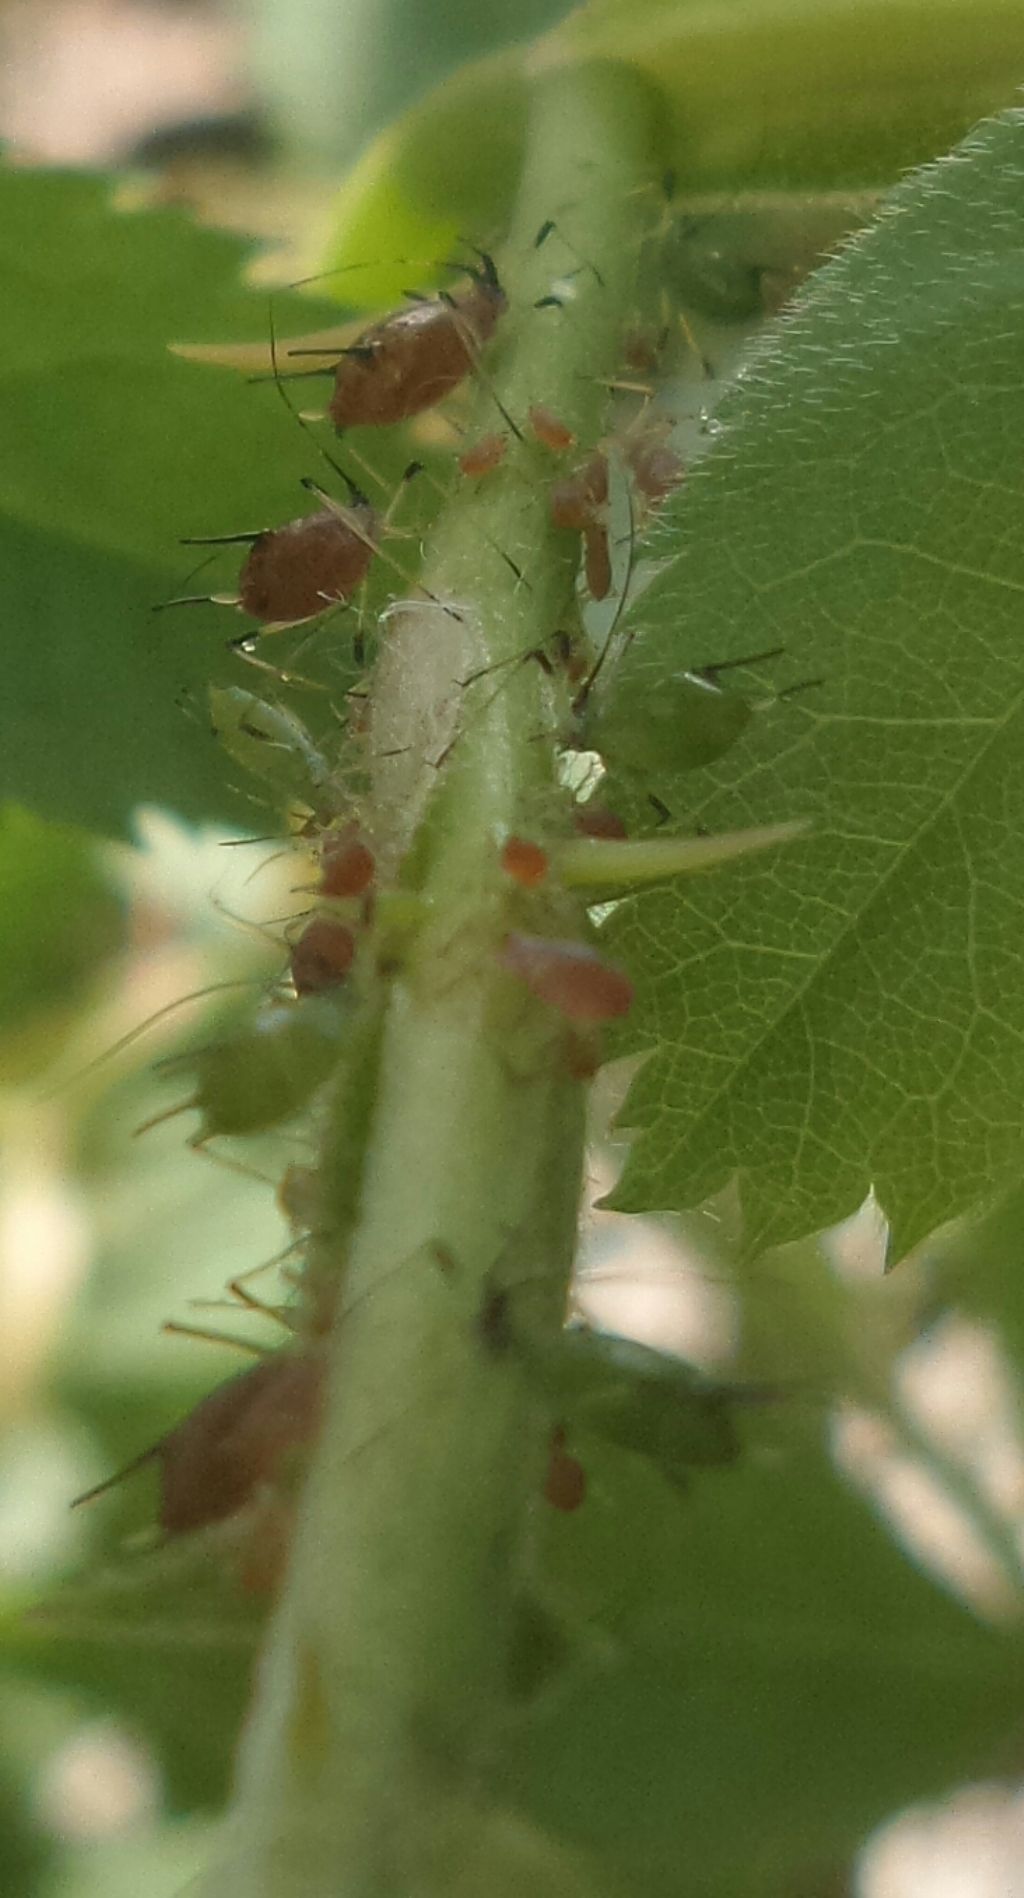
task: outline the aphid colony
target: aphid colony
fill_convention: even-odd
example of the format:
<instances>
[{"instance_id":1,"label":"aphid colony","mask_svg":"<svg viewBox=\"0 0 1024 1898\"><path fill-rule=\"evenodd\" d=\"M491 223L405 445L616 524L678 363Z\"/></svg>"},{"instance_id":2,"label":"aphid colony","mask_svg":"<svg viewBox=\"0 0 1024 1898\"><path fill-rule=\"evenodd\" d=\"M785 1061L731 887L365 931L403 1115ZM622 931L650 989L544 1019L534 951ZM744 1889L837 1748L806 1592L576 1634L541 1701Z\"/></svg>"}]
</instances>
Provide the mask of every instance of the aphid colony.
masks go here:
<instances>
[{"instance_id":1,"label":"aphid colony","mask_svg":"<svg viewBox=\"0 0 1024 1898\"><path fill-rule=\"evenodd\" d=\"M195 1110L200 1122L191 1144L271 1132L314 1110L356 1037L372 1029L387 978L399 972L418 925L416 892L381 888L372 824L322 746L293 712L235 687L211 693L214 728L233 761L263 780L276 800L301 809L299 829L317 864L311 904L289 932L282 982L195 1052L166 1064L172 1074L187 1065L195 1074L193 1092L171 1112ZM313 1171L290 1167L281 1194L308 1262L289 1279L295 1299L283 1312L231 1288L236 1297L287 1324L289 1341L213 1391L129 1467L153 1463L159 1472L158 1525L167 1538L239 1523L239 1571L245 1587L274 1587L286 1555L296 1482L321 1422L328 1333L338 1293L317 1277L314 1238L324 1214ZM653 1458L671 1483L683 1483L690 1467L730 1461L738 1452L727 1391L659 1353L573 1327L540 1349L505 1306L498 1325L481 1313L481 1338L524 1352L551 1413L550 1459L542 1493L553 1508L572 1513L584 1500L587 1482L573 1446L588 1433ZM591 942L565 935L550 837L514 834L495 839L493 904L504 920L491 953L502 980L546 1023L548 1055L582 1078L599 1064L594 1037L604 1024L627 1015L634 995L629 977ZM473 372L507 305L492 259L483 254L462 291L419 299L372 324L323 371L334 379L327 412L336 430L400 423L443 401ZM268 631L301 624L351 602L379 554L383 524L361 490L338 468L349 489L344 506L314 486L318 509L283 526L226 537L248 549L230 602ZM548 485L551 526L582 541L587 591L601 601L613 584L609 521L610 454L629 478L635 520L660 503L683 476L664 423L641 411L617 442L598 444L565 468L578 445L571 429L546 404L535 403L517 436L563 464ZM682 746L701 764L725 750L753 713L707 669L668 681L661 712L672 728L674 769ZM563 736L566 749L595 749L629 772L631 721L606 708L595 688L608 650L581 666L575 641L556 639L556 655L527 655L560 667L572 689L572 729ZM623 819L594 800L573 805L567 793L559 821L587 837L622 841ZM503 464L509 437L493 432L464 447L457 460L463 478L482 481Z\"/></svg>"}]
</instances>

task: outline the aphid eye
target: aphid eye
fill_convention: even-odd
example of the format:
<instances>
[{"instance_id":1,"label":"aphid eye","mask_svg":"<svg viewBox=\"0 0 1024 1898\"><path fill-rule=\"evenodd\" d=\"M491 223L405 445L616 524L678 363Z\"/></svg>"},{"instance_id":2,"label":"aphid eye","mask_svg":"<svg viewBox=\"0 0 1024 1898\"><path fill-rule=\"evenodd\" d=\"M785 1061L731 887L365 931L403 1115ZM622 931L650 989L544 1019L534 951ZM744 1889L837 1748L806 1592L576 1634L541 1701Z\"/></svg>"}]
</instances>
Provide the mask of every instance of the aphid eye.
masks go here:
<instances>
[{"instance_id":1,"label":"aphid eye","mask_svg":"<svg viewBox=\"0 0 1024 1898\"><path fill-rule=\"evenodd\" d=\"M297 994L301 996L321 994L337 987L345 981L354 960L356 945L353 932L342 924L329 917L316 917L307 925L293 947L290 960L291 978Z\"/></svg>"},{"instance_id":2,"label":"aphid eye","mask_svg":"<svg viewBox=\"0 0 1024 1898\"><path fill-rule=\"evenodd\" d=\"M549 859L542 847L533 841L516 836L510 836L504 845L501 854L501 866L505 874L525 888L536 888L546 880L549 870Z\"/></svg>"},{"instance_id":3,"label":"aphid eye","mask_svg":"<svg viewBox=\"0 0 1024 1898\"><path fill-rule=\"evenodd\" d=\"M605 960L587 944L526 935L514 932L506 936L498 956L502 966L524 983L534 996L575 1023L598 1024L626 1015L633 1003L633 985L623 969Z\"/></svg>"}]
</instances>

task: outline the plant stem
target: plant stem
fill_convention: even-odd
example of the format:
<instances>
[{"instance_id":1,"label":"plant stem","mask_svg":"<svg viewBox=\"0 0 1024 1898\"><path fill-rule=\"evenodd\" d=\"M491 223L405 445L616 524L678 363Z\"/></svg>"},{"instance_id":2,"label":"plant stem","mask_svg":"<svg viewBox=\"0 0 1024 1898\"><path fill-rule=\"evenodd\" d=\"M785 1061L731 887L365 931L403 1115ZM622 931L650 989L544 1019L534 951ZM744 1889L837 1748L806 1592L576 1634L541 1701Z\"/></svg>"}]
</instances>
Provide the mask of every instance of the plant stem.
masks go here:
<instances>
[{"instance_id":1,"label":"plant stem","mask_svg":"<svg viewBox=\"0 0 1024 1898\"><path fill-rule=\"evenodd\" d=\"M568 1069L565 1028L500 972L496 951L515 900L498 868L500 839L529 818L554 824L558 812L551 686L539 666L515 661L550 638L571 599L576 547L549 527L546 484L558 470L538 443L514 440L505 465L483 484L458 490L426 554L425 585L454 609L410 601L390 618L374 682L374 823L388 870L416 883L426 918L391 989L379 1042L360 1206L345 1248L345 1300L336 1327L331 1391L322 1443L308 1481L288 1584L272 1628L241 1760L230 1856L209 1888L233 1898L387 1898L496 1889L485 1791L508 1708L508 1658L529 1569L531 1530L541 1499L552 1420L500 1326L501 1296L529 1285L532 1313L553 1328L563 1323L582 1170L583 1091ZM628 71L597 65L540 77L515 229L500 262L512 309L478 404L482 427L494 427L494 394L517 421L534 401L552 405L586 446L597 438L605 396L595 377L613 375L631 292L634 237L651 171L648 95ZM538 1888L537 1854L517 1841L508 1889ZM582 925L578 900L558 891L543 900L564 934ZM571 304L536 310L557 266L573 273ZM562 206L572 235L535 248L535 233ZM354 1149L333 1134L327 1152Z\"/></svg>"}]
</instances>

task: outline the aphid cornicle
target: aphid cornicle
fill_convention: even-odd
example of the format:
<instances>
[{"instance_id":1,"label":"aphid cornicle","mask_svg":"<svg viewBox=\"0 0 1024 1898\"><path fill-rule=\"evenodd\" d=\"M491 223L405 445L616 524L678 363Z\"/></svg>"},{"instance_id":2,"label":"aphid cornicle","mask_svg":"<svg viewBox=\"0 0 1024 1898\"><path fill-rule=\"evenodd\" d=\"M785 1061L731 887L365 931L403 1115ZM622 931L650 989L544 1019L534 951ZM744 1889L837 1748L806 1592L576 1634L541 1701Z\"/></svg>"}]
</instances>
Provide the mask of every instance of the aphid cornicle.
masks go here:
<instances>
[{"instance_id":1,"label":"aphid cornicle","mask_svg":"<svg viewBox=\"0 0 1024 1898\"><path fill-rule=\"evenodd\" d=\"M337 430L360 426L391 426L436 405L452 392L470 372L480 350L492 334L508 303L491 257L481 252L479 266L468 271L470 286L463 291L419 299L372 324L336 358L333 368L335 387L327 410ZM291 354L325 353L295 350Z\"/></svg>"}]
</instances>

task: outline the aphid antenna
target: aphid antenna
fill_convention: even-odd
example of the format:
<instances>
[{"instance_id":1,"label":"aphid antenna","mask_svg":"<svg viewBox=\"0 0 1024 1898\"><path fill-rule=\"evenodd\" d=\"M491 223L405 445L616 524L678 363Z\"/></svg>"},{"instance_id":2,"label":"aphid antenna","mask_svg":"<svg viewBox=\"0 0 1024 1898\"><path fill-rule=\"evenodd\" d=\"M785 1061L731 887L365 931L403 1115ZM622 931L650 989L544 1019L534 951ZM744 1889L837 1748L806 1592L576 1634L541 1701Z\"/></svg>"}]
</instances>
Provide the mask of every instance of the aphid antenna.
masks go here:
<instances>
[{"instance_id":1,"label":"aphid antenna","mask_svg":"<svg viewBox=\"0 0 1024 1898\"><path fill-rule=\"evenodd\" d=\"M204 1327L192 1326L177 1320L166 1320L160 1327L162 1334L184 1337L236 1349L261 1359L271 1356L271 1350L266 1345L231 1334L221 1333Z\"/></svg>"},{"instance_id":2,"label":"aphid antenna","mask_svg":"<svg viewBox=\"0 0 1024 1898\"><path fill-rule=\"evenodd\" d=\"M697 339L687 315L684 311L677 311L677 321L687 346L696 358L705 381L716 381L716 373L713 365L706 355Z\"/></svg>"},{"instance_id":3,"label":"aphid antenna","mask_svg":"<svg viewBox=\"0 0 1024 1898\"><path fill-rule=\"evenodd\" d=\"M265 530L261 529L223 535L181 537L178 544L184 546L214 546L244 544L250 544L256 541Z\"/></svg>"},{"instance_id":4,"label":"aphid antenna","mask_svg":"<svg viewBox=\"0 0 1024 1898\"><path fill-rule=\"evenodd\" d=\"M170 1016L181 1008L216 993L265 986L256 978L235 978L212 983L177 998L162 1006L65 1079L55 1084L42 1095L42 1099L51 1099L71 1088L130 1047L160 1021ZM233 840L239 842L250 840Z\"/></svg>"},{"instance_id":5,"label":"aphid antenna","mask_svg":"<svg viewBox=\"0 0 1024 1898\"><path fill-rule=\"evenodd\" d=\"M277 342L272 302L268 310L269 340L273 379L280 398L291 417L313 443L317 452L323 460L341 480L346 487L352 507L368 506L367 497L347 472L323 445L313 429L290 400L280 374L277 350Z\"/></svg>"},{"instance_id":6,"label":"aphid antenna","mask_svg":"<svg viewBox=\"0 0 1024 1898\"><path fill-rule=\"evenodd\" d=\"M237 595L225 601L214 595L199 596L186 594L152 604L149 612L154 615L169 608L184 605L222 603L238 605ZM207 569L217 557L212 553L194 566L185 577L182 584L187 587L199 574Z\"/></svg>"},{"instance_id":7,"label":"aphid antenna","mask_svg":"<svg viewBox=\"0 0 1024 1898\"><path fill-rule=\"evenodd\" d=\"M223 900L212 893L209 900L212 907L235 927L280 951L284 946L280 938L272 933L273 927L279 924L283 926L296 919L291 916L270 919L267 924L259 924L231 910Z\"/></svg>"},{"instance_id":8,"label":"aphid antenna","mask_svg":"<svg viewBox=\"0 0 1024 1898\"><path fill-rule=\"evenodd\" d=\"M769 662L782 656L786 650L782 644L756 653L722 661L716 661L688 668L692 675L713 685L717 683L718 675L728 671L742 669Z\"/></svg>"},{"instance_id":9,"label":"aphid antenna","mask_svg":"<svg viewBox=\"0 0 1024 1898\"><path fill-rule=\"evenodd\" d=\"M69 1503L69 1508L75 1509L92 1501L119 1485L126 1478L157 1459L162 1451L165 1439L161 1438L104 1479L76 1497Z\"/></svg>"}]
</instances>

